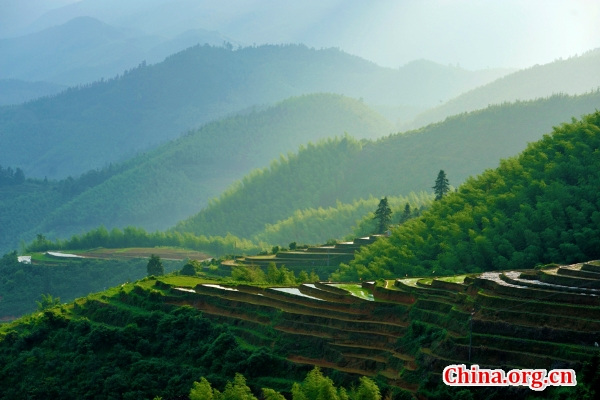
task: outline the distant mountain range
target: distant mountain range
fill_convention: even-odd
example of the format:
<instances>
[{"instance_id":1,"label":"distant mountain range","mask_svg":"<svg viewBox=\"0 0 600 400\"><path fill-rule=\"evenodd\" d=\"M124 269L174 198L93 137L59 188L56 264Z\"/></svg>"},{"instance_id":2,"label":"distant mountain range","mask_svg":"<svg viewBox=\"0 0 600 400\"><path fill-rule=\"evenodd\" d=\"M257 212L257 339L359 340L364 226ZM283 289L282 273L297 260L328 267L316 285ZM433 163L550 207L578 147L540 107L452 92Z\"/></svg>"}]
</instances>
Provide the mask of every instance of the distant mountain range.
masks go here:
<instances>
[{"instance_id":1,"label":"distant mountain range","mask_svg":"<svg viewBox=\"0 0 600 400\"><path fill-rule=\"evenodd\" d=\"M162 61L165 57L197 44L206 44L220 46L225 42L232 41L215 32L211 32L200 29L190 30L171 38L150 35L131 28L118 28L91 17L77 17L63 24L47 28L38 32L14 38L0 39L0 54L4 54L0 61L0 79L18 79L28 81L42 81L72 86L111 78L144 62L153 63Z\"/></svg>"},{"instance_id":2,"label":"distant mountain range","mask_svg":"<svg viewBox=\"0 0 600 400\"><path fill-rule=\"evenodd\" d=\"M0 79L0 106L18 104L42 97L53 95L67 88L66 86L45 82L31 82L14 79Z\"/></svg>"},{"instance_id":3,"label":"distant mountain range","mask_svg":"<svg viewBox=\"0 0 600 400\"><path fill-rule=\"evenodd\" d=\"M28 176L62 178L129 158L137 153L177 137L185 131L225 116L256 106L269 105L289 97L318 92L329 92L362 99L367 103L388 110L402 107L423 109L438 102L440 98L449 98L502 75L501 71L470 72L454 67L445 67L425 61L415 62L397 70L384 68L334 49L317 50L298 45L253 47L236 50L206 46L193 47L169 57L163 62L153 65L142 65L116 78L70 89L55 96L16 106L0 107L0 147L4 150L0 156L0 165L21 167Z\"/></svg>"},{"instance_id":4,"label":"distant mountain range","mask_svg":"<svg viewBox=\"0 0 600 400\"><path fill-rule=\"evenodd\" d=\"M600 88L600 49L596 49L579 56L543 65L537 65L507 75L483 86L473 89L419 115L410 124L406 124L404 128L417 128L433 122L441 121L448 116L484 108L490 105L521 100L530 100L555 94L582 94Z\"/></svg>"}]
</instances>

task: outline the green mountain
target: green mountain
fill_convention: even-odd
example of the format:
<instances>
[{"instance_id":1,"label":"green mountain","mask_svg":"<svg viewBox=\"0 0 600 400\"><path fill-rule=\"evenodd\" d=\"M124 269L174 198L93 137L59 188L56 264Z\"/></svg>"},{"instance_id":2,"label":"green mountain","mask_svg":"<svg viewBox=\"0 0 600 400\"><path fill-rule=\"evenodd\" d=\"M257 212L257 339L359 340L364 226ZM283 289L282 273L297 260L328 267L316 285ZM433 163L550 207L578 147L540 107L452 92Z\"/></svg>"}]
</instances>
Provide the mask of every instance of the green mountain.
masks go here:
<instances>
[{"instance_id":1,"label":"green mountain","mask_svg":"<svg viewBox=\"0 0 600 400\"><path fill-rule=\"evenodd\" d=\"M99 171L91 171L76 179L69 179L58 182L27 181L19 185L0 185L0 221L4 228L0 234L0 250L15 249L20 238L30 242L39 232L48 237L65 237L103 225L110 228L136 225L150 230L164 229L195 213L249 171L269 165L270 161L308 141L316 141L322 138L347 133L364 138L376 138L388 133L392 130L388 121L359 101L333 94L321 94L296 97L264 109L252 111L208 124L152 151L138 156L124 163L111 166Z\"/></svg>"},{"instance_id":2,"label":"green mountain","mask_svg":"<svg viewBox=\"0 0 600 400\"><path fill-rule=\"evenodd\" d=\"M516 154L524 149L528 142L538 140L554 126L575 116L594 111L600 103L600 92L579 96L558 95L546 99L493 106L484 110L452 117L443 122L411 132L393 135L376 141L356 141L349 137L338 138L302 147L298 152L276 162L268 169L254 171L228 190L197 214L174 227L174 231L210 235L224 235L228 233L246 238L261 234L268 225L290 217L298 210L334 207L337 202L349 203L372 196L377 198L411 192L430 191L438 172L444 169L452 186L457 186L471 176L498 165L499 160Z\"/></svg>"},{"instance_id":3,"label":"green mountain","mask_svg":"<svg viewBox=\"0 0 600 400\"><path fill-rule=\"evenodd\" d=\"M348 279L402 276L406 274L423 275L526 268L539 264L558 263L570 264L600 257L600 140L600 111L556 128L552 134L530 145L519 156L503 160L498 168L486 171L478 177L469 179L454 193L437 202L421 217L410 221L394 230L389 238L379 240L359 253L349 266L344 266L334 275L334 279Z\"/></svg>"},{"instance_id":4,"label":"green mountain","mask_svg":"<svg viewBox=\"0 0 600 400\"><path fill-rule=\"evenodd\" d=\"M193 47L169 57L160 63L152 65L141 64L117 77L70 89L50 98L44 98L21 105L0 107L0 149L0 165L22 168L27 176L55 178L65 178L129 158L137 153L177 137L183 132L252 107L270 105L290 97L313 93L335 93L363 99L368 104L383 106L387 109L404 106L426 107L436 103L440 97L448 98L501 76L501 71L471 72L451 67L387 69L334 49L317 50L298 45L250 47L236 50L206 46ZM440 83L432 86L430 82Z\"/></svg>"},{"instance_id":5,"label":"green mountain","mask_svg":"<svg viewBox=\"0 0 600 400\"><path fill-rule=\"evenodd\" d=\"M492 82L463 93L439 106L425 111L414 119L411 123L406 125L410 127L420 127L430 123L441 121L448 116L484 108L490 105L518 101L531 100L556 94L579 95L600 88L600 49L595 49L581 55L566 59L562 59L543 65L536 65L504 76Z\"/></svg>"}]
</instances>

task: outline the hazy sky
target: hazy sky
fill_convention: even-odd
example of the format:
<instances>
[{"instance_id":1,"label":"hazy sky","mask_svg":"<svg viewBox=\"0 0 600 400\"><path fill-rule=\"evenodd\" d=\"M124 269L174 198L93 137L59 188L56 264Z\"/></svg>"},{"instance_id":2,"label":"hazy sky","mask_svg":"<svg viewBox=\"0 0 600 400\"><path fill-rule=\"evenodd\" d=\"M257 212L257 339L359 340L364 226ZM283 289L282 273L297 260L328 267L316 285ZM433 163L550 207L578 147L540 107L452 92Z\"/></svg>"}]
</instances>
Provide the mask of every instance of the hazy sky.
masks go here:
<instances>
[{"instance_id":1,"label":"hazy sky","mask_svg":"<svg viewBox=\"0 0 600 400\"><path fill-rule=\"evenodd\" d=\"M367 57L388 65L400 64L416 58L425 58L444 63L459 63L466 68L484 68L488 66L521 67L550 62L557 58L571 56L600 46L600 0L591 0L417 0L413 1L374 1L380 8L374 11L381 22L373 25L371 30L363 26L365 38L376 38L376 45L370 46L365 39L347 50L359 52Z\"/></svg>"},{"instance_id":2,"label":"hazy sky","mask_svg":"<svg viewBox=\"0 0 600 400\"><path fill-rule=\"evenodd\" d=\"M336 47L384 66L397 67L416 59L427 59L444 64L457 64L470 70L491 67L526 67L576 55L600 46L600 0L301 0L79 0L0 0L0 36L5 36L8 29L43 26L38 19L37 24L29 25L47 11L73 2L69 12L62 12L63 19L71 18L78 13L96 13L95 17L111 24L137 23L140 29L153 30L152 34L175 35L177 29L201 28L215 30L245 45L268 43L295 43L302 42L315 47ZM141 7L155 7L160 13L143 12L136 15L128 15ZM61 13L55 11L52 19L46 17L46 23L59 23ZM154 19L143 21L146 16L154 15Z\"/></svg>"},{"instance_id":3,"label":"hazy sky","mask_svg":"<svg viewBox=\"0 0 600 400\"><path fill-rule=\"evenodd\" d=\"M523 67L550 62L560 57L564 58L600 47L600 0L373 0L364 2L356 1L338 1L342 6L336 10L339 16L327 35L309 38L316 43L329 44L374 61L381 65L396 67L415 59L424 58L446 64L459 64L465 68L506 67Z\"/></svg>"}]
</instances>

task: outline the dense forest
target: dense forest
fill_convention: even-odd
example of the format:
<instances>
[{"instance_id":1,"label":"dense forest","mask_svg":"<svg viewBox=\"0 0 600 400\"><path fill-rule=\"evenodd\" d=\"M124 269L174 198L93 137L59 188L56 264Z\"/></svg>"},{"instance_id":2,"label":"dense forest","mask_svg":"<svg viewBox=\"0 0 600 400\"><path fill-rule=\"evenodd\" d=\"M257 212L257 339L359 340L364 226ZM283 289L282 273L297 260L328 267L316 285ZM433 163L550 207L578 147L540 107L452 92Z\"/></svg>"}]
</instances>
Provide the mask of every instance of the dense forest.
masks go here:
<instances>
[{"instance_id":1,"label":"dense forest","mask_svg":"<svg viewBox=\"0 0 600 400\"><path fill-rule=\"evenodd\" d=\"M525 148L528 142L538 140L555 125L570 119L572 115L582 115L577 110L594 110L600 100L600 91L580 96L557 95L546 99L493 106L484 110L460 115L416 131L393 135L374 141L359 141L347 136L304 146L296 153L273 162L270 168L253 171L194 216L179 223L174 230L209 235L223 235L227 233L242 237L250 237L260 232L265 226L290 217L297 209L334 207L337 201L348 203L371 196L378 198L390 195L406 194L425 190L429 192L440 169L445 170L452 186L456 187L472 175L497 166L499 160L517 154Z\"/></svg>"},{"instance_id":2,"label":"dense forest","mask_svg":"<svg viewBox=\"0 0 600 400\"><path fill-rule=\"evenodd\" d=\"M378 240L372 245L361 250L350 265L343 265L333 278L354 280L411 275L440 275L491 270L529 268L538 264L559 263L571 263L600 258L600 156L600 111L555 128L553 133L532 144L518 156L501 161L499 168L487 170L476 178L470 178L455 192L434 203L421 217L413 219L393 230L390 237Z\"/></svg>"},{"instance_id":3,"label":"dense forest","mask_svg":"<svg viewBox=\"0 0 600 400\"><path fill-rule=\"evenodd\" d=\"M381 390L374 381L334 371L327 377L318 369L288 361L285 357L290 347L304 347L316 355L320 350L311 348L313 342L297 343L284 336L278 338L275 347L254 346L244 340L244 336L253 333L249 328L231 326L204 315L191 307L180 307L170 303L160 290L160 283L148 278L135 284L128 284L66 304L45 307L39 312L2 327L0 335L0 380L3 384L1 399L29 398L34 399L60 398L65 399L82 399L117 396L122 399L161 398L208 398L196 397L209 387L213 395L228 394L224 399L252 399L252 391L258 395L266 388L270 399L280 399L276 392L291 394L298 399L316 399L313 391L322 387L327 393L343 399L359 399L358 393L397 394L397 399L408 398L406 391L381 385ZM272 327L264 326L258 334L268 338L278 337ZM237 397L242 389L245 397ZM334 384L348 387L338 389Z\"/></svg>"}]
</instances>

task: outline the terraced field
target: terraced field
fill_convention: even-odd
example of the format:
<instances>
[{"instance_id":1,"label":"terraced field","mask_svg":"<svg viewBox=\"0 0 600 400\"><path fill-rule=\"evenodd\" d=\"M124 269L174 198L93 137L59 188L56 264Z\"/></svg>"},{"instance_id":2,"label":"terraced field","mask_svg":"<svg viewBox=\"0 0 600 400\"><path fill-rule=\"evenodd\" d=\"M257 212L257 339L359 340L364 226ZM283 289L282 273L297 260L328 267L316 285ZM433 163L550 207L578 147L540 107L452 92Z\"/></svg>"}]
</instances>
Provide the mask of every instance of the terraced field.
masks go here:
<instances>
[{"instance_id":1,"label":"terraced field","mask_svg":"<svg viewBox=\"0 0 600 400\"><path fill-rule=\"evenodd\" d=\"M393 286L379 286L372 282L357 284L318 283L291 288L260 288L244 285L232 287L202 283L192 287L184 287L164 282L157 282L167 302L176 305L189 305L218 320L229 323L244 340L251 344L274 348L293 362L317 365L345 372L377 377L392 385L415 392L422 380L423 371L440 373L446 365L458 363L475 363L487 368L572 368L577 371L597 352L600 333L600 262L591 262L539 270L492 272L458 278L398 279Z\"/></svg>"}]
</instances>

